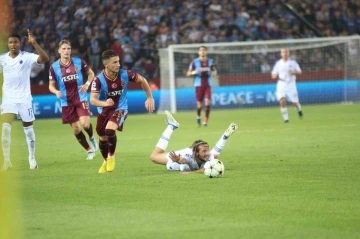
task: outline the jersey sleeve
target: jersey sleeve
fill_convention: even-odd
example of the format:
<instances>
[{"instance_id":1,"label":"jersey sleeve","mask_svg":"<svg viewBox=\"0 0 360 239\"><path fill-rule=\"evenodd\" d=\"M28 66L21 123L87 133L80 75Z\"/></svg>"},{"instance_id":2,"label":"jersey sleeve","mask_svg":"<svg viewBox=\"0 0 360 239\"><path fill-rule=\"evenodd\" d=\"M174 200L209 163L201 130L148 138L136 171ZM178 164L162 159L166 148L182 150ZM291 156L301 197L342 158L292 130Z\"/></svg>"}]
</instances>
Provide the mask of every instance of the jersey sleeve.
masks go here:
<instances>
[{"instance_id":1,"label":"jersey sleeve","mask_svg":"<svg viewBox=\"0 0 360 239\"><path fill-rule=\"evenodd\" d=\"M279 73L279 68L278 70L279 66L278 68L278 61L273 68L273 69L271 73L271 74L278 75Z\"/></svg>"},{"instance_id":2,"label":"jersey sleeve","mask_svg":"<svg viewBox=\"0 0 360 239\"><path fill-rule=\"evenodd\" d=\"M138 78L138 74L130 70L127 71L128 75L128 80L132 82L137 82L139 77Z\"/></svg>"},{"instance_id":3,"label":"jersey sleeve","mask_svg":"<svg viewBox=\"0 0 360 239\"><path fill-rule=\"evenodd\" d=\"M50 66L49 71L49 81L56 81L56 77L54 69L53 70L52 66Z\"/></svg>"},{"instance_id":4,"label":"jersey sleeve","mask_svg":"<svg viewBox=\"0 0 360 239\"><path fill-rule=\"evenodd\" d=\"M91 92L96 92L94 93L99 92L100 92L101 86L100 79L99 81L98 77L95 77L95 78L92 83L91 90Z\"/></svg>"},{"instance_id":5,"label":"jersey sleeve","mask_svg":"<svg viewBox=\"0 0 360 239\"><path fill-rule=\"evenodd\" d=\"M37 64L38 64L37 61L39 57L39 55L33 53L29 53L28 59L29 57L30 63L31 65L36 63Z\"/></svg>"},{"instance_id":6,"label":"jersey sleeve","mask_svg":"<svg viewBox=\"0 0 360 239\"><path fill-rule=\"evenodd\" d=\"M188 70L191 71L195 70L195 66L194 61L192 61L189 66Z\"/></svg>"},{"instance_id":7,"label":"jersey sleeve","mask_svg":"<svg viewBox=\"0 0 360 239\"><path fill-rule=\"evenodd\" d=\"M81 63L82 71L86 73L88 73L90 69L89 65L82 59L81 58Z\"/></svg>"},{"instance_id":8,"label":"jersey sleeve","mask_svg":"<svg viewBox=\"0 0 360 239\"><path fill-rule=\"evenodd\" d=\"M301 72L301 69L298 63L295 61L295 68L297 72Z\"/></svg>"}]
</instances>

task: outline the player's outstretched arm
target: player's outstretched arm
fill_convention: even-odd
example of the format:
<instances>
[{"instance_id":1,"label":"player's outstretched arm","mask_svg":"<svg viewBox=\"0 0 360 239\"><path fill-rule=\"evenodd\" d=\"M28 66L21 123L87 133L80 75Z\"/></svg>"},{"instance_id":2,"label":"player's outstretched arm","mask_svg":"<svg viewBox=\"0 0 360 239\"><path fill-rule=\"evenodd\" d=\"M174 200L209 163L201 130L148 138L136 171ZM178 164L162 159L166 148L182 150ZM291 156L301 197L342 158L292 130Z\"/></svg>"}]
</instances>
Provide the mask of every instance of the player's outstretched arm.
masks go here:
<instances>
[{"instance_id":1,"label":"player's outstretched arm","mask_svg":"<svg viewBox=\"0 0 360 239\"><path fill-rule=\"evenodd\" d=\"M146 79L142 76L138 74L137 75L137 80L136 82L140 84L144 90L146 94L147 98L147 100L145 102L145 108L146 108L148 112L153 112L155 109L155 102L152 95L150 87Z\"/></svg>"},{"instance_id":2,"label":"player's outstretched arm","mask_svg":"<svg viewBox=\"0 0 360 239\"><path fill-rule=\"evenodd\" d=\"M98 99L99 94L98 92L94 92L92 91L90 95L90 103L95 106L98 107L109 107L114 105L114 104L113 100L109 98L105 101L102 101Z\"/></svg>"},{"instance_id":3,"label":"player's outstretched arm","mask_svg":"<svg viewBox=\"0 0 360 239\"><path fill-rule=\"evenodd\" d=\"M81 86L79 91L82 92L86 92L91 84L95 77L95 74L94 73L90 68L86 73L88 77L87 82Z\"/></svg>"},{"instance_id":4,"label":"player's outstretched arm","mask_svg":"<svg viewBox=\"0 0 360 239\"><path fill-rule=\"evenodd\" d=\"M38 60L37 58L37 63L40 64L41 64L45 63L49 61L49 57L48 56L43 49L39 46L30 30L28 28L27 33L28 31L27 41L31 44L32 44L36 51L39 55Z\"/></svg>"},{"instance_id":5,"label":"player's outstretched arm","mask_svg":"<svg viewBox=\"0 0 360 239\"><path fill-rule=\"evenodd\" d=\"M49 91L57 96L57 98L61 98L62 97L62 93L56 88L56 82L53 80L49 80Z\"/></svg>"},{"instance_id":6,"label":"player's outstretched arm","mask_svg":"<svg viewBox=\"0 0 360 239\"><path fill-rule=\"evenodd\" d=\"M172 150L169 154L170 159L174 162L176 162L180 164L185 164L187 163L186 159L182 158L179 153L179 155L178 155L173 151Z\"/></svg>"}]
</instances>

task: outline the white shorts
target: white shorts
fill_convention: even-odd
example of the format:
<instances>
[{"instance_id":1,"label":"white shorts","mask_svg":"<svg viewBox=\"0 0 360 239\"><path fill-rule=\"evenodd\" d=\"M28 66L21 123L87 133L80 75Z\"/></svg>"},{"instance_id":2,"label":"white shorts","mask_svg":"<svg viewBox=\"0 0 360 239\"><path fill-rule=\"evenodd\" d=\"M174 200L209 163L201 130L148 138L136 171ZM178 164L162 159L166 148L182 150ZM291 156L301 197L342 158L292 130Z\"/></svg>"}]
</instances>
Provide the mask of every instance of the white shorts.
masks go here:
<instances>
[{"instance_id":1,"label":"white shorts","mask_svg":"<svg viewBox=\"0 0 360 239\"><path fill-rule=\"evenodd\" d=\"M15 114L24 122L31 122L35 120L35 118L32 107L32 103L3 103L1 106L1 114L10 113Z\"/></svg>"},{"instance_id":2,"label":"white shorts","mask_svg":"<svg viewBox=\"0 0 360 239\"><path fill-rule=\"evenodd\" d=\"M299 103L298 93L296 89L289 89L291 90L283 89L278 89L276 93L277 98L278 102L280 99L285 97L287 100L293 103Z\"/></svg>"}]
</instances>

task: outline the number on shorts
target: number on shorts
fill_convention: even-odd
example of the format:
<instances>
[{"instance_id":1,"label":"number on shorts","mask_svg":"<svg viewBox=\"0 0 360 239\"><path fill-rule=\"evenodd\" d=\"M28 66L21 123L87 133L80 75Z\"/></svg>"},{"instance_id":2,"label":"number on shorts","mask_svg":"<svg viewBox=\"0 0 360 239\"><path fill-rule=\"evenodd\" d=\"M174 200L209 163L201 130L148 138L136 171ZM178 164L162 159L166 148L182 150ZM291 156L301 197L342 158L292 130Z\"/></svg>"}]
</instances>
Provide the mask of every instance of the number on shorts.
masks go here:
<instances>
[{"instance_id":1,"label":"number on shorts","mask_svg":"<svg viewBox=\"0 0 360 239\"><path fill-rule=\"evenodd\" d=\"M33 112L32 108L28 108L28 112L30 117L34 116L33 115Z\"/></svg>"},{"instance_id":2,"label":"number on shorts","mask_svg":"<svg viewBox=\"0 0 360 239\"><path fill-rule=\"evenodd\" d=\"M89 110L88 102L87 101L83 101L82 103L83 109Z\"/></svg>"}]
</instances>

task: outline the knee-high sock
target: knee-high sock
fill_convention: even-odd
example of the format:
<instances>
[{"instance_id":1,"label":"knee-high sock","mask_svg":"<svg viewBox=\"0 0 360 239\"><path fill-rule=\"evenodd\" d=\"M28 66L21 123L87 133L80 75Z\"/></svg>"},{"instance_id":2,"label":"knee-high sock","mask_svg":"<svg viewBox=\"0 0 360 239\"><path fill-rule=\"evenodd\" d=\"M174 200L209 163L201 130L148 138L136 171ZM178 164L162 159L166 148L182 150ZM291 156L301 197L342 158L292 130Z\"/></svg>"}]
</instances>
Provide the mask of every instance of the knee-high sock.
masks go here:
<instances>
[{"instance_id":1,"label":"knee-high sock","mask_svg":"<svg viewBox=\"0 0 360 239\"><path fill-rule=\"evenodd\" d=\"M157 147L165 151L167 147L171 136L173 132L174 131L172 126L170 125L169 124L161 136L156 146Z\"/></svg>"},{"instance_id":2,"label":"knee-high sock","mask_svg":"<svg viewBox=\"0 0 360 239\"><path fill-rule=\"evenodd\" d=\"M93 128L91 123L89 127L90 128L84 128L84 129L88 135L90 139L91 138L93 137Z\"/></svg>"},{"instance_id":3,"label":"knee-high sock","mask_svg":"<svg viewBox=\"0 0 360 239\"><path fill-rule=\"evenodd\" d=\"M11 130L12 126L11 125L7 123L3 123L2 126L2 147L4 159L5 162L10 162L10 154L11 136Z\"/></svg>"},{"instance_id":4,"label":"knee-high sock","mask_svg":"<svg viewBox=\"0 0 360 239\"><path fill-rule=\"evenodd\" d=\"M28 145L29 156L29 160L31 160L35 159L35 142L36 142L34 130L33 125L26 127L22 127L24 128L24 132L26 136L27 145Z\"/></svg>"},{"instance_id":5,"label":"knee-high sock","mask_svg":"<svg viewBox=\"0 0 360 239\"><path fill-rule=\"evenodd\" d=\"M83 132L81 130L80 133L76 135L75 133L75 137L76 137L78 141L85 150L88 151L92 149L90 147Z\"/></svg>"},{"instance_id":6,"label":"knee-high sock","mask_svg":"<svg viewBox=\"0 0 360 239\"><path fill-rule=\"evenodd\" d=\"M209 106L205 106L205 121L207 122L209 117L210 111L210 104Z\"/></svg>"},{"instance_id":7,"label":"knee-high sock","mask_svg":"<svg viewBox=\"0 0 360 239\"><path fill-rule=\"evenodd\" d=\"M222 135L220 139L218 141L214 147L211 151L210 153L215 155L219 155L224 147L225 147L225 145L228 139L229 138L224 135Z\"/></svg>"},{"instance_id":8,"label":"knee-high sock","mask_svg":"<svg viewBox=\"0 0 360 239\"><path fill-rule=\"evenodd\" d=\"M105 129L105 135L107 136L108 140L109 149L108 154L109 156L113 156L115 153L117 141L116 133L115 130L109 129Z\"/></svg>"},{"instance_id":9,"label":"knee-high sock","mask_svg":"<svg viewBox=\"0 0 360 239\"><path fill-rule=\"evenodd\" d=\"M288 110L287 107L281 107L280 109L282 116L284 120L284 121L289 120L288 114Z\"/></svg>"},{"instance_id":10,"label":"knee-high sock","mask_svg":"<svg viewBox=\"0 0 360 239\"><path fill-rule=\"evenodd\" d=\"M109 150L109 146L108 141L103 141L99 140L99 148L102 155L105 161L107 159Z\"/></svg>"},{"instance_id":11,"label":"knee-high sock","mask_svg":"<svg viewBox=\"0 0 360 239\"><path fill-rule=\"evenodd\" d=\"M200 119L201 115L201 112L202 108L197 108L197 119Z\"/></svg>"}]
</instances>

